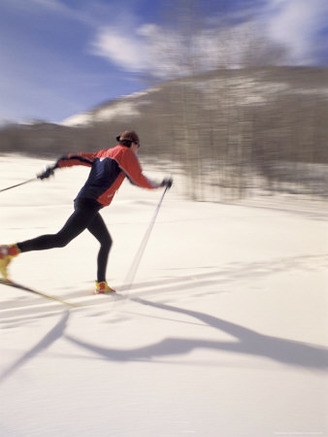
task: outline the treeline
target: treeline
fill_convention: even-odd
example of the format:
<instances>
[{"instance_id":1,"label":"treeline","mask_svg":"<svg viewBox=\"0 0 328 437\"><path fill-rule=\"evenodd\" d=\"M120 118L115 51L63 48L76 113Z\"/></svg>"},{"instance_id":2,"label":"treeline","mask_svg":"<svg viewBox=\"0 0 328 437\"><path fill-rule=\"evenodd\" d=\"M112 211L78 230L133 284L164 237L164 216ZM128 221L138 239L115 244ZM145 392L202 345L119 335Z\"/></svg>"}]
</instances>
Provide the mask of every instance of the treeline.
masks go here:
<instances>
[{"instance_id":1,"label":"treeline","mask_svg":"<svg viewBox=\"0 0 328 437\"><path fill-rule=\"evenodd\" d=\"M260 183L268 190L286 190L326 195L328 154L328 70L309 68L281 68L277 67L236 70L221 70L192 77L177 79L157 85L156 92L147 93L130 102L138 108L133 117L117 117L107 121L95 121L89 125L70 127L40 122L29 125L13 125L3 127L0 131L0 153L18 152L36 156L46 156L52 159L67 152L92 151L114 145L116 136L127 128L136 129L141 137L143 155L156 160L167 159L182 166L186 174L188 196L195 199L204 199L203 185L211 184L213 197L218 199L222 196L243 196L251 194L252 189Z\"/></svg>"}]
</instances>

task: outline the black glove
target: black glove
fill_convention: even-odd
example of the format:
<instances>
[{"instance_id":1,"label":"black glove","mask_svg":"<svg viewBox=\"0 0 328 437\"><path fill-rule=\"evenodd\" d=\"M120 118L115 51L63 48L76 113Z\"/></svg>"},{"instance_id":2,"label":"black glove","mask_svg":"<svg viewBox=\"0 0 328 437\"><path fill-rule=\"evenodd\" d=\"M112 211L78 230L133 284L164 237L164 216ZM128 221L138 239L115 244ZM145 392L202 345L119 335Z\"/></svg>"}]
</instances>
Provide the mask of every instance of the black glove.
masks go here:
<instances>
[{"instance_id":1,"label":"black glove","mask_svg":"<svg viewBox=\"0 0 328 437\"><path fill-rule=\"evenodd\" d=\"M173 178L169 177L171 178L164 178L161 184L161 186L165 186L169 188L171 188L173 184Z\"/></svg>"},{"instance_id":2,"label":"black glove","mask_svg":"<svg viewBox=\"0 0 328 437\"><path fill-rule=\"evenodd\" d=\"M56 167L57 166L46 166L43 172L37 175L37 178L42 180L48 178L53 175L54 175L54 171Z\"/></svg>"}]
</instances>

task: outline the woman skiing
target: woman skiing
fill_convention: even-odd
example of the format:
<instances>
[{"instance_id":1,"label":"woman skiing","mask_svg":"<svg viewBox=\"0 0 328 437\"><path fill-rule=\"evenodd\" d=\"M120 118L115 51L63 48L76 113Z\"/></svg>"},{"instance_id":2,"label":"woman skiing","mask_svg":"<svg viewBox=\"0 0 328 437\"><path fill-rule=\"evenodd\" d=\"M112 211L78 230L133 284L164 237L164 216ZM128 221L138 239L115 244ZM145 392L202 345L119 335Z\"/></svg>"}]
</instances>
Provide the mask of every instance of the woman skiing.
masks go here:
<instances>
[{"instance_id":1,"label":"woman skiing","mask_svg":"<svg viewBox=\"0 0 328 437\"><path fill-rule=\"evenodd\" d=\"M102 208L110 204L116 192L126 177L134 184L144 188L153 189L172 185L172 179L168 178L159 183L152 181L144 176L137 155L140 144L138 135L133 131L127 130L117 137L118 144L114 147L102 150L95 153L87 153L69 154L59 158L55 165L46 169L38 178L44 179L53 174L55 169L79 165L91 167L88 179L78 194L74 202L74 211L63 227L58 233L45 235L29 240L10 245L0 245L0 270L3 277L8 278L8 266L12 259L22 253L31 251L42 250L65 246L87 228L101 244L97 260L97 278L95 290L95 294L115 292L106 282L106 270L109 252L112 244L112 239L99 212Z\"/></svg>"}]
</instances>

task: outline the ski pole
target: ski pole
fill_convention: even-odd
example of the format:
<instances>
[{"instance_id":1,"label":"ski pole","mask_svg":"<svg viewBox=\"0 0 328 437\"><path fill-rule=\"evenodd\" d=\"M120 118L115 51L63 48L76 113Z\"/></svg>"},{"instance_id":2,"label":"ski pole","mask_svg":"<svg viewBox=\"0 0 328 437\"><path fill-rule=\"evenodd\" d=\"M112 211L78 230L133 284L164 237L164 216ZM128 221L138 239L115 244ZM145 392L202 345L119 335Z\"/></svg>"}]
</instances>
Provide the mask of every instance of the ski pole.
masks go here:
<instances>
[{"instance_id":1,"label":"ski pole","mask_svg":"<svg viewBox=\"0 0 328 437\"><path fill-rule=\"evenodd\" d=\"M57 167L57 165L53 165L55 166L46 166L44 167L44 171L36 176L36 177L29 179L25 181L6 188L0 190L0 193L6 191L23 185L39 179L42 180L48 178L53 175L54 175L54 171Z\"/></svg>"},{"instance_id":2,"label":"ski pole","mask_svg":"<svg viewBox=\"0 0 328 437\"><path fill-rule=\"evenodd\" d=\"M125 290L129 291L133 283L136 273L141 261L144 252L148 241L157 216L166 193L169 188L170 187L166 186L163 192L159 202L154 213L148 228L146 232L138 250L133 261L129 271L126 277L125 284L127 284Z\"/></svg>"},{"instance_id":3,"label":"ski pole","mask_svg":"<svg viewBox=\"0 0 328 437\"><path fill-rule=\"evenodd\" d=\"M37 178L35 177L31 179L25 181L8 187L0 190L0 193L6 191L23 185L31 182L37 180Z\"/></svg>"}]
</instances>

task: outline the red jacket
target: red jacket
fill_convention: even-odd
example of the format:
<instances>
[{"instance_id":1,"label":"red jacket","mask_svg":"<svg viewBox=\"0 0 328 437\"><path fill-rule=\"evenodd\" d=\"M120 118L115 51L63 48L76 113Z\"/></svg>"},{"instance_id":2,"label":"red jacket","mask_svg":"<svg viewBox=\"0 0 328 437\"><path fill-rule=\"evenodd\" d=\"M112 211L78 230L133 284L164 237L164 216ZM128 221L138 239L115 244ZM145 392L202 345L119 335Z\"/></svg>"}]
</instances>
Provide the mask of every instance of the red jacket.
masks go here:
<instances>
[{"instance_id":1,"label":"red jacket","mask_svg":"<svg viewBox=\"0 0 328 437\"><path fill-rule=\"evenodd\" d=\"M126 175L132 183L141 187L151 189L158 188L162 185L148 179L143 175L141 166L136 154L128 147L122 145L118 145L112 148L101 150L95 153L87 153L69 154L59 159L56 165L61 168L77 165L84 165L92 168L85 184L82 188L77 197L78 198L94 199L104 206L108 206L111 202L116 192L124 180Z\"/></svg>"}]
</instances>

